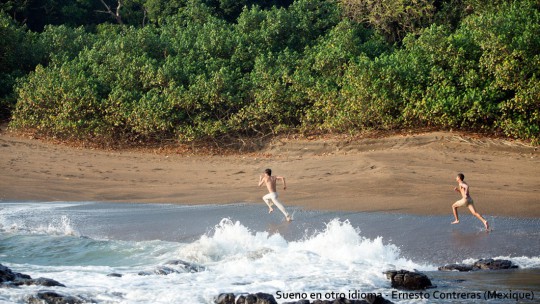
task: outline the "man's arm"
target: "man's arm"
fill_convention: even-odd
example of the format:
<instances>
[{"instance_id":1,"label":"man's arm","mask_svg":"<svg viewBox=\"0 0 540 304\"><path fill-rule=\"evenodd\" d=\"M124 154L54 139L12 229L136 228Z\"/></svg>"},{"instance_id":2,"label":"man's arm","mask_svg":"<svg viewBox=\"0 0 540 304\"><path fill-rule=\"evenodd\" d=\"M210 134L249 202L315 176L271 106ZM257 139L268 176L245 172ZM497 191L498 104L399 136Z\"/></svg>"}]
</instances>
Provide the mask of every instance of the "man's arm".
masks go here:
<instances>
[{"instance_id":1,"label":"man's arm","mask_svg":"<svg viewBox=\"0 0 540 304\"><path fill-rule=\"evenodd\" d=\"M465 183L463 183L459 186L461 187L461 191L460 191L464 197L468 191L468 185Z\"/></svg>"},{"instance_id":2,"label":"man's arm","mask_svg":"<svg viewBox=\"0 0 540 304\"><path fill-rule=\"evenodd\" d=\"M277 177L276 178L276 179L281 180L282 180L283 184L283 189L286 190L287 186L286 187L286 182L285 177L279 176Z\"/></svg>"},{"instance_id":3,"label":"man's arm","mask_svg":"<svg viewBox=\"0 0 540 304\"><path fill-rule=\"evenodd\" d=\"M262 175L260 175L260 177L258 185L259 187L263 185L264 183L264 179Z\"/></svg>"}]
</instances>

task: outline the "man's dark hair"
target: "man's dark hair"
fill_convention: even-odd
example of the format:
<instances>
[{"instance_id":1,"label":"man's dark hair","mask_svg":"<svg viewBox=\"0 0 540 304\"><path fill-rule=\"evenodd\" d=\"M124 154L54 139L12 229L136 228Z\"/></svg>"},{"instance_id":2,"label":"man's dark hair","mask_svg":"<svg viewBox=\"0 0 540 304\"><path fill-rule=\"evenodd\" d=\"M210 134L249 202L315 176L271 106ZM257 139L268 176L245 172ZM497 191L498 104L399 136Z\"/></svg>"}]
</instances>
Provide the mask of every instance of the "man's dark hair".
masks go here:
<instances>
[{"instance_id":1,"label":"man's dark hair","mask_svg":"<svg viewBox=\"0 0 540 304\"><path fill-rule=\"evenodd\" d=\"M272 170L270 169L265 169L265 173L269 176L271 176L272 172Z\"/></svg>"},{"instance_id":2,"label":"man's dark hair","mask_svg":"<svg viewBox=\"0 0 540 304\"><path fill-rule=\"evenodd\" d=\"M464 175L463 173L458 173L457 176L461 179L459 180L464 181L465 176Z\"/></svg>"}]
</instances>

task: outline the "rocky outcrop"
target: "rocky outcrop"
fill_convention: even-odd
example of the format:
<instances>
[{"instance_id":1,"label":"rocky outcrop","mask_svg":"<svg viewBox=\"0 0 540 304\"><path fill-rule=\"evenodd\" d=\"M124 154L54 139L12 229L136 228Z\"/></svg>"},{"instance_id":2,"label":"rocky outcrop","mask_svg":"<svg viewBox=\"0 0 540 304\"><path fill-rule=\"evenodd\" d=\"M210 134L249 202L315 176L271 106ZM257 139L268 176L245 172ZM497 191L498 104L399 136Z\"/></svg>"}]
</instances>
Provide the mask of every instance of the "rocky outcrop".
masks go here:
<instances>
[{"instance_id":1,"label":"rocky outcrop","mask_svg":"<svg viewBox=\"0 0 540 304\"><path fill-rule=\"evenodd\" d=\"M438 270L443 271L457 271L464 272L482 270L498 270L518 268L519 267L508 260L498 259L481 259L472 264L450 264L439 267Z\"/></svg>"},{"instance_id":2,"label":"rocky outcrop","mask_svg":"<svg viewBox=\"0 0 540 304\"><path fill-rule=\"evenodd\" d=\"M165 265L172 265L184 271L182 272L193 273L199 272L207 270L205 269L207 268L203 266L198 264L188 262L181 260L173 260L166 262Z\"/></svg>"},{"instance_id":3,"label":"rocky outcrop","mask_svg":"<svg viewBox=\"0 0 540 304\"><path fill-rule=\"evenodd\" d=\"M473 264L449 264L442 266L438 267L438 270L441 271L455 271L464 272L473 271Z\"/></svg>"},{"instance_id":4,"label":"rocky outcrop","mask_svg":"<svg viewBox=\"0 0 540 304\"><path fill-rule=\"evenodd\" d=\"M34 295L27 298L26 301L29 304L70 304L89 303L93 303L88 301L81 298L71 296L67 296L59 294L53 291L42 291Z\"/></svg>"},{"instance_id":5,"label":"rocky outcrop","mask_svg":"<svg viewBox=\"0 0 540 304\"><path fill-rule=\"evenodd\" d=\"M56 286L65 287L65 285L56 281L52 279L44 278L40 278L34 279L30 276L25 274L14 272L7 267L0 264L0 286L7 287L12 287L26 285L34 285L50 287Z\"/></svg>"},{"instance_id":6,"label":"rocky outcrop","mask_svg":"<svg viewBox=\"0 0 540 304\"><path fill-rule=\"evenodd\" d=\"M364 300L352 300L343 298L332 300L316 300L310 303L308 300L302 300L294 302L287 302L282 304L392 304L394 303L390 301L385 299L381 296L377 295L378 296L369 297Z\"/></svg>"},{"instance_id":7,"label":"rocky outcrop","mask_svg":"<svg viewBox=\"0 0 540 304\"><path fill-rule=\"evenodd\" d=\"M35 279L19 279L12 282L11 284L17 286L28 285L26 286L33 285L49 287L59 286L60 287L66 287L65 285L55 280L46 278L39 278Z\"/></svg>"},{"instance_id":8,"label":"rocky outcrop","mask_svg":"<svg viewBox=\"0 0 540 304\"><path fill-rule=\"evenodd\" d=\"M197 264L191 263L181 260L174 260L166 262L165 265L158 266L152 271L142 271L137 274L142 276L153 275L167 275L175 273L192 273L204 271L207 269L205 267ZM116 276L119 274L115 274Z\"/></svg>"},{"instance_id":9,"label":"rocky outcrop","mask_svg":"<svg viewBox=\"0 0 540 304\"><path fill-rule=\"evenodd\" d=\"M264 293L248 294L247 295L241 294L238 298L232 293L223 293L215 298L214 303L219 304L277 304L277 303L273 295ZM308 300L300 300L292 302L286 302L282 304L392 304L392 302L385 299L379 295L374 295L369 297L364 300L352 300L343 298L331 300L315 300L311 302Z\"/></svg>"},{"instance_id":10,"label":"rocky outcrop","mask_svg":"<svg viewBox=\"0 0 540 304\"><path fill-rule=\"evenodd\" d=\"M497 259L498 260L492 259L481 259L474 263L474 267L485 270L498 270L507 269L518 268L518 266L513 264L511 261L507 260Z\"/></svg>"},{"instance_id":11,"label":"rocky outcrop","mask_svg":"<svg viewBox=\"0 0 540 304\"><path fill-rule=\"evenodd\" d=\"M428 288L432 288L433 286L430 279L424 274L417 272L412 272L405 270L401 270L397 271L395 270L385 272L386 276L391 282L392 288L412 290L422 290Z\"/></svg>"},{"instance_id":12,"label":"rocky outcrop","mask_svg":"<svg viewBox=\"0 0 540 304\"><path fill-rule=\"evenodd\" d=\"M4 284L12 282L16 280L30 279L32 278L28 275L19 273L13 271L7 267L0 264L0 284Z\"/></svg>"},{"instance_id":13,"label":"rocky outcrop","mask_svg":"<svg viewBox=\"0 0 540 304\"><path fill-rule=\"evenodd\" d=\"M213 301L217 304L278 304L272 294L260 293L244 295L240 295L236 301L236 296L232 293L222 293Z\"/></svg>"},{"instance_id":14,"label":"rocky outcrop","mask_svg":"<svg viewBox=\"0 0 540 304\"><path fill-rule=\"evenodd\" d=\"M33 285L49 287L65 287L65 285L55 280L47 278L38 278L34 279L30 276L25 274L14 272L7 267L0 264L0 287L15 288L22 286L26 286ZM33 304L68 304L89 303L93 303L92 301L73 296L65 295L52 291L39 291L37 294L26 297L26 303Z\"/></svg>"}]
</instances>

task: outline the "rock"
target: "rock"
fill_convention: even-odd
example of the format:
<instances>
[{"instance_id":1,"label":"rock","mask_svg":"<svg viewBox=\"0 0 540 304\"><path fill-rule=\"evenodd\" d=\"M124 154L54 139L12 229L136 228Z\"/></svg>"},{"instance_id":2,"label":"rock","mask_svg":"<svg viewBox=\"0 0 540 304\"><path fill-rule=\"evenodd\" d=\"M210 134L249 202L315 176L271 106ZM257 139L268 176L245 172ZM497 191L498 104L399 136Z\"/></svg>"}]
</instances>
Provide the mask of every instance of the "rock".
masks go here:
<instances>
[{"instance_id":1,"label":"rock","mask_svg":"<svg viewBox=\"0 0 540 304\"><path fill-rule=\"evenodd\" d=\"M28 297L26 300L27 303L32 304L71 304L88 303L88 301L82 299L77 297L69 296L62 295L52 291L40 291L36 295Z\"/></svg>"},{"instance_id":2,"label":"rock","mask_svg":"<svg viewBox=\"0 0 540 304\"><path fill-rule=\"evenodd\" d=\"M124 275L117 273L111 273L106 276L110 277L121 277Z\"/></svg>"},{"instance_id":3,"label":"rock","mask_svg":"<svg viewBox=\"0 0 540 304\"><path fill-rule=\"evenodd\" d=\"M65 285L55 280L46 278L42 278L32 279L31 276L25 274L14 272L10 269L0 264L0 285L9 287L27 285L27 286L32 285L51 287L56 286L62 287L66 287Z\"/></svg>"},{"instance_id":4,"label":"rock","mask_svg":"<svg viewBox=\"0 0 540 304\"><path fill-rule=\"evenodd\" d=\"M392 304L394 303L388 300L387 300L383 297L382 296L373 294L374 295L368 295L366 299L365 300L366 303L371 304Z\"/></svg>"},{"instance_id":5,"label":"rock","mask_svg":"<svg viewBox=\"0 0 540 304\"><path fill-rule=\"evenodd\" d=\"M464 272L480 270L497 270L518 268L518 266L513 264L511 261L507 260L497 259L498 260L492 259L481 259L472 264L451 264L439 267L438 270L443 271L457 271Z\"/></svg>"},{"instance_id":6,"label":"rock","mask_svg":"<svg viewBox=\"0 0 540 304\"><path fill-rule=\"evenodd\" d=\"M507 260L497 259L498 260L490 259L481 259L474 263L474 267L481 269L491 270L495 270L508 269L518 268L518 266L513 264L511 261Z\"/></svg>"},{"instance_id":7,"label":"rock","mask_svg":"<svg viewBox=\"0 0 540 304\"><path fill-rule=\"evenodd\" d=\"M28 275L20 273L13 272L12 270L7 267L0 264L0 283L9 282L16 281L14 280L21 279L30 279L32 278Z\"/></svg>"},{"instance_id":8,"label":"rock","mask_svg":"<svg viewBox=\"0 0 540 304\"><path fill-rule=\"evenodd\" d=\"M240 295L235 303L235 295L231 293L223 293L216 297L213 303L220 304L277 304L277 303L273 295L268 294L264 293L260 293L244 295ZM392 304L394 303L385 299L379 295L373 294L372 296L368 296L365 300L351 300L343 298L332 300L314 300L311 304ZM292 302L285 302L282 304L310 304L310 300L299 300Z\"/></svg>"},{"instance_id":9,"label":"rock","mask_svg":"<svg viewBox=\"0 0 540 304\"><path fill-rule=\"evenodd\" d=\"M165 263L164 265L156 267L152 272L148 271L139 271L138 275L143 276L154 275L152 274L159 275L167 275L175 273L194 273L204 271L207 269L204 266L193 263L186 262L182 260L172 260ZM165 265L176 266L173 268ZM118 275L113 275L116 276Z\"/></svg>"},{"instance_id":10,"label":"rock","mask_svg":"<svg viewBox=\"0 0 540 304\"><path fill-rule=\"evenodd\" d=\"M65 285L55 280L46 278L38 278L36 279L20 279L16 280L11 284L18 286L25 285L29 286L30 285L35 285L39 286L52 287L56 286L61 287L66 287Z\"/></svg>"},{"instance_id":11,"label":"rock","mask_svg":"<svg viewBox=\"0 0 540 304\"><path fill-rule=\"evenodd\" d=\"M255 298L256 298L256 302L253 303L255 304L277 304L277 303L273 295L268 294L264 293L258 293L254 294ZM249 298L249 295L248 296Z\"/></svg>"},{"instance_id":12,"label":"rock","mask_svg":"<svg viewBox=\"0 0 540 304\"><path fill-rule=\"evenodd\" d=\"M239 296L236 302L236 304L242 304L255 303L256 300L254 296L252 295L248 295L246 296L242 295L240 296Z\"/></svg>"},{"instance_id":13,"label":"rock","mask_svg":"<svg viewBox=\"0 0 540 304\"><path fill-rule=\"evenodd\" d=\"M312 302L310 303L314 304L392 304L394 303L385 299L381 296L375 296L370 299L362 300L351 300L343 298L338 299L334 300L316 300ZM300 301L290 302L286 302L282 304L310 304L309 300L298 300ZM238 301L237 304L239 304Z\"/></svg>"},{"instance_id":14,"label":"rock","mask_svg":"<svg viewBox=\"0 0 540 304\"><path fill-rule=\"evenodd\" d=\"M241 295L236 302L236 304L278 304L273 296L269 294L263 293L258 293L254 294L249 294L246 296ZM220 304L235 304L235 295L231 293L223 293L218 296L213 303Z\"/></svg>"},{"instance_id":15,"label":"rock","mask_svg":"<svg viewBox=\"0 0 540 304\"><path fill-rule=\"evenodd\" d=\"M235 295L231 293L221 293L214 301L214 303L219 304L235 304Z\"/></svg>"},{"instance_id":16,"label":"rock","mask_svg":"<svg viewBox=\"0 0 540 304\"><path fill-rule=\"evenodd\" d=\"M404 270L397 271L386 271L387 278L391 280L391 286L394 288L412 290L419 290L429 288L433 286L429 278L424 274L416 272L412 272Z\"/></svg>"},{"instance_id":17,"label":"rock","mask_svg":"<svg viewBox=\"0 0 540 304\"><path fill-rule=\"evenodd\" d=\"M456 271L463 272L472 271L473 269L473 265L461 264L449 264L444 266L438 267L439 272L440 271Z\"/></svg>"},{"instance_id":18,"label":"rock","mask_svg":"<svg viewBox=\"0 0 540 304\"><path fill-rule=\"evenodd\" d=\"M193 263L188 262L181 260L171 260L164 264L167 265L171 265L178 266L184 270L186 272L194 273L197 272L205 271L206 269L204 266Z\"/></svg>"},{"instance_id":19,"label":"rock","mask_svg":"<svg viewBox=\"0 0 540 304\"><path fill-rule=\"evenodd\" d=\"M146 271L142 271L137 274L140 276L159 275L168 275L174 273L180 273L180 272L176 270L169 267L163 266L157 266L152 272Z\"/></svg>"},{"instance_id":20,"label":"rock","mask_svg":"<svg viewBox=\"0 0 540 304\"><path fill-rule=\"evenodd\" d=\"M161 275L167 275L175 273L180 273L180 272L172 268L164 266L159 266L158 268L157 266L155 270L154 268L154 274Z\"/></svg>"}]
</instances>

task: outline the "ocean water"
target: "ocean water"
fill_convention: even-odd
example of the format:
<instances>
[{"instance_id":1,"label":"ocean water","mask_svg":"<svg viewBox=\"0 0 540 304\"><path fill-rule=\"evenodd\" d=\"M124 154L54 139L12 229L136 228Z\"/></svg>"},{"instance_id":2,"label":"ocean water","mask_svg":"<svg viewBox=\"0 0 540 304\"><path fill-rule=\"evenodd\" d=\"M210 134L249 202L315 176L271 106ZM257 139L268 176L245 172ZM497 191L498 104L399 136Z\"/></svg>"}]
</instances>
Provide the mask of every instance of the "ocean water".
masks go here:
<instances>
[{"instance_id":1,"label":"ocean water","mask_svg":"<svg viewBox=\"0 0 540 304\"><path fill-rule=\"evenodd\" d=\"M368 293L379 293L385 298L397 303L540 303L540 219L513 218L486 216L494 231L487 233L477 219L464 212L459 225L450 225L453 216L424 216L387 213L309 211L289 206L295 221L286 222L278 210L269 215L264 203L191 206L168 204L131 204L52 202L13 202L1 201L0 206L0 263L17 272L54 279L66 285L62 287L27 286L18 288L0 288L0 303L24 303L27 297L41 290L53 290L63 294L81 297L97 303L213 303L216 296L225 292L239 294L262 292L273 294L278 303L308 299L328 300L341 296L360 299ZM412 294L392 289L383 272L392 269L416 270L426 273L437 287ZM465 273L436 271L438 266L453 263L471 263L481 258L506 258L521 266L516 270L471 272ZM187 271L180 266L166 265L178 272L160 276L153 272L172 260L181 260L191 264L199 271ZM496 291L500 298L486 299L486 293ZM122 277L110 277L110 273L119 273Z\"/></svg>"}]
</instances>

